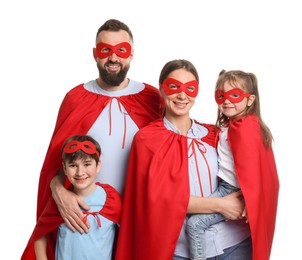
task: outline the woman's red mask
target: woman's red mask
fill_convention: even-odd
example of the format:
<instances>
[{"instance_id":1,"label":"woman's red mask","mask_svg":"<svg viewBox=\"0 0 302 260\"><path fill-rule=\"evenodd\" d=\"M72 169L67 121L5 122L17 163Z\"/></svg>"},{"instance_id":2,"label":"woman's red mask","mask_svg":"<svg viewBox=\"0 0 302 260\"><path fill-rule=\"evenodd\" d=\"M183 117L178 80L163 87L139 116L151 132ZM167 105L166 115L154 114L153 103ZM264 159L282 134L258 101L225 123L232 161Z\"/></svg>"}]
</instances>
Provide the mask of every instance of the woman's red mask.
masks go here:
<instances>
[{"instance_id":1,"label":"woman's red mask","mask_svg":"<svg viewBox=\"0 0 302 260\"><path fill-rule=\"evenodd\" d=\"M220 105L220 104L224 103L226 99L230 101L232 103L238 103L242 101L245 97L249 97L251 95L247 93L244 93L242 89L236 88L234 88L230 90L226 92L225 92L222 90L216 90L215 93L215 97L216 103Z\"/></svg>"},{"instance_id":2,"label":"woman's red mask","mask_svg":"<svg viewBox=\"0 0 302 260\"><path fill-rule=\"evenodd\" d=\"M131 54L131 45L127 42L123 42L113 46L113 45L108 44L103 42L99 42L96 46L96 56L101 59L107 58L108 57L114 53L118 56L122 58L128 58Z\"/></svg>"},{"instance_id":3,"label":"woman's red mask","mask_svg":"<svg viewBox=\"0 0 302 260\"><path fill-rule=\"evenodd\" d=\"M184 92L189 96L194 98L197 96L198 92L198 82L195 80L190 81L185 83L183 83L173 78L166 78L163 82L161 86L163 88L164 92L166 95L170 95L182 92Z\"/></svg>"}]
</instances>

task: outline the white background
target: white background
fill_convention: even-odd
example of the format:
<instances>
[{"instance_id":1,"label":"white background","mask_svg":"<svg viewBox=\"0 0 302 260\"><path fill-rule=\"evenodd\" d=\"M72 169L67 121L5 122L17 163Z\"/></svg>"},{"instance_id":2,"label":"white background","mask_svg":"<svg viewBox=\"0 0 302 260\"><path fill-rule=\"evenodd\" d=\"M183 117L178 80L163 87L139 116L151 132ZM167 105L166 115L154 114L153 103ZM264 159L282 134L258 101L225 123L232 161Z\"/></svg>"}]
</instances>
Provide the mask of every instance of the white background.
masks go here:
<instances>
[{"instance_id":1,"label":"white background","mask_svg":"<svg viewBox=\"0 0 302 260\"><path fill-rule=\"evenodd\" d=\"M19 259L35 224L36 200L39 174L53 129L59 106L66 92L78 84L86 82L97 77L98 73L92 54L96 31L103 22L110 18L116 18L126 23L134 33L135 53L129 74L131 78L158 86L158 77L162 66L171 59L183 58L192 61L198 69L200 76L200 92L191 116L202 122L214 123L216 116L216 105L213 98L213 89L220 69L238 69L255 73L258 78L262 113L263 118L271 129L275 139L274 148L281 186L276 230L271 259L273 260L297 258L300 254L302 230L298 213L301 209L300 195L301 191L301 117L300 106L302 100L301 81L302 42L300 38L302 19L298 0L275 1L213 0L194 0L128 1L124 0L106 1L75 0L71 1L12 0L0 2L0 42L1 90L0 94L1 124L1 189L1 241L0 259Z\"/></svg>"}]
</instances>

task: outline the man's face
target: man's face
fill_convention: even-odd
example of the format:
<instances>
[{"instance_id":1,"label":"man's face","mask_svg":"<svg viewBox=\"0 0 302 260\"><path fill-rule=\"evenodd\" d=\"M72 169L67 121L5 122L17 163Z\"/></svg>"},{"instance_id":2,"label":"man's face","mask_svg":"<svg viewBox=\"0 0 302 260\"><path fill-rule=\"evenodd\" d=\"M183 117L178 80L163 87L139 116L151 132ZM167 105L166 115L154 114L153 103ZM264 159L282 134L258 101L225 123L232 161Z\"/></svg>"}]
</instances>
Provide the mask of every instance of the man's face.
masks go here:
<instances>
[{"instance_id":1,"label":"man's face","mask_svg":"<svg viewBox=\"0 0 302 260\"><path fill-rule=\"evenodd\" d=\"M132 43L129 35L125 30L121 30L116 32L108 31L102 31L98 36L96 44L96 48L94 48L94 57L96 61L100 76L103 82L109 86L115 87L120 85L125 79L128 71L130 67L130 63L133 57L133 52Z\"/></svg>"}]
</instances>

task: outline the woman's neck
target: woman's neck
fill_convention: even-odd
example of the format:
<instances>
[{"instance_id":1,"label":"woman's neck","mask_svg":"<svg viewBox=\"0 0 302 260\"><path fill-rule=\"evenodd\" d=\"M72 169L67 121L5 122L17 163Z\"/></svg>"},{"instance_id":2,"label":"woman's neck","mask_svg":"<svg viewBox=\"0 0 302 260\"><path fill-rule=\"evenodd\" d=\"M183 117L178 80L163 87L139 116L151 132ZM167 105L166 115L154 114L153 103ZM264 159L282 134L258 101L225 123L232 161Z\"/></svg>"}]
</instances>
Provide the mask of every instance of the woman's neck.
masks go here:
<instances>
[{"instance_id":1,"label":"woman's neck","mask_svg":"<svg viewBox=\"0 0 302 260\"><path fill-rule=\"evenodd\" d=\"M192 125L192 121L189 116L180 116L178 117L166 115L166 117L168 120L170 122L178 129L181 135L187 136L187 134Z\"/></svg>"}]
</instances>

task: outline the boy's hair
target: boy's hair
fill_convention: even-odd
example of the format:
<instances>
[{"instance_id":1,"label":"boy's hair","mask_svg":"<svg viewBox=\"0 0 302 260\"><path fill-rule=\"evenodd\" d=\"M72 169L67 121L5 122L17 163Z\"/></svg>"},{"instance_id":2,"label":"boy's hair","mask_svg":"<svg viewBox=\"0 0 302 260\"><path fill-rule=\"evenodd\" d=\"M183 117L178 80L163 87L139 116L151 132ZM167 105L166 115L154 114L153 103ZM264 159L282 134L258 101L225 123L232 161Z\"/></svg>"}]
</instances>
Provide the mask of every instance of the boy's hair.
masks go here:
<instances>
[{"instance_id":1,"label":"boy's hair","mask_svg":"<svg viewBox=\"0 0 302 260\"><path fill-rule=\"evenodd\" d=\"M72 162L78 159L89 158L89 157L93 159L98 163L100 158L99 158L101 154L101 149L99 143L93 138L87 135L76 135L67 139L64 143L61 150L62 158L64 163ZM90 142L94 147L89 146L84 144L85 149L77 149L73 152L68 152L64 151L66 146L70 144L73 141L77 141L81 143L83 143L86 141ZM95 152L91 153L85 152L86 149L86 151L91 150L91 148L95 148ZM68 148L72 148L77 146L76 145L72 145Z\"/></svg>"}]
</instances>

